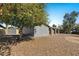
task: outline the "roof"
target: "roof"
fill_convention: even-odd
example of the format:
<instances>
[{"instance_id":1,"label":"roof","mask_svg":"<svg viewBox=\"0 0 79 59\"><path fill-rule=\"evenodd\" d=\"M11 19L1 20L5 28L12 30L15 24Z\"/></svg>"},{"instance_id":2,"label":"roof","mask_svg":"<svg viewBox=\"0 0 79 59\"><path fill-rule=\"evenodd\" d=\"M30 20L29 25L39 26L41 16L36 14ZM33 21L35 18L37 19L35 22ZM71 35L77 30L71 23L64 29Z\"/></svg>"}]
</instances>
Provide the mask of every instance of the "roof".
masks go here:
<instances>
[{"instance_id":1,"label":"roof","mask_svg":"<svg viewBox=\"0 0 79 59\"><path fill-rule=\"evenodd\" d=\"M2 28L6 28L5 27L0 24L1 29Z\"/></svg>"}]
</instances>

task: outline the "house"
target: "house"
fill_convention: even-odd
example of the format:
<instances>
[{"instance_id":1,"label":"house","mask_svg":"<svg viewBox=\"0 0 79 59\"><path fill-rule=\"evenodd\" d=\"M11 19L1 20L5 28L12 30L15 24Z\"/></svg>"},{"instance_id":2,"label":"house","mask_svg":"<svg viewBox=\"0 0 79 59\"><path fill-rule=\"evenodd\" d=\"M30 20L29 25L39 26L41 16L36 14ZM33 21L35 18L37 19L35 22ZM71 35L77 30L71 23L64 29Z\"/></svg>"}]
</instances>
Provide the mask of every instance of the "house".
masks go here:
<instances>
[{"instance_id":1,"label":"house","mask_svg":"<svg viewBox=\"0 0 79 59\"><path fill-rule=\"evenodd\" d=\"M33 28L24 27L22 31L24 35L32 35L34 37L40 37L52 35L54 31L52 29L50 26L42 24L43 25L37 26L36 26Z\"/></svg>"},{"instance_id":2,"label":"house","mask_svg":"<svg viewBox=\"0 0 79 59\"><path fill-rule=\"evenodd\" d=\"M42 25L40 26L35 26L34 30L35 28L34 33L34 37L40 37L45 36L49 36L50 33L49 28L48 26Z\"/></svg>"},{"instance_id":3,"label":"house","mask_svg":"<svg viewBox=\"0 0 79 59\"><path fill-rule=\"evenodd\" d=\"M27 36L40 37L52 35L54 32L50 26L42 24L43 25L32 27L33 28L27 27L23 27L22 32L23 35L26 36ZM8 27L6 30L5 28L3 29L4 35L20 35L19 30L18 28L14 27Z\"/></svg>"},{"instance_id":4,"label":"house","mask_svg":"<svg viewBox=\"0 0 79 59\"><path fill-rule=\"evenodd\" d=\"M33 28L27 27L23 27L22 31L23 35L29 35L33 36L34 34L34 28L32 27Z\"/></svg>"},{"instance_id":5,"label":"house","mask_svg":"<svg viewBox=\"0 0 79 59\"><path fill-rule=\"evenodd\" d=\"M20 35L19 30L18 28L14 27L7 27L9 28L5 29L5 35Z\"/></svg>"},{"instance_id":6,"label":"house","mask_svg":"<svg viewBox=\"0 0 79 59\"><path fill-rule=\"evenodd\" d=\"M7 30L4 26L0 25L0 35L19 35L19 29L15 27L8 27Z\"/></svg>"},{"instance_id":7,"label":"house","mask_svg":"<svg viewBox=\"0 0 79 59\"><path fill-rule=\"evenodd\" d=\"M5 29L4 31L5 27L1 25L0 26L0 36L5 34Z\"/></svg>"}]
</instances>

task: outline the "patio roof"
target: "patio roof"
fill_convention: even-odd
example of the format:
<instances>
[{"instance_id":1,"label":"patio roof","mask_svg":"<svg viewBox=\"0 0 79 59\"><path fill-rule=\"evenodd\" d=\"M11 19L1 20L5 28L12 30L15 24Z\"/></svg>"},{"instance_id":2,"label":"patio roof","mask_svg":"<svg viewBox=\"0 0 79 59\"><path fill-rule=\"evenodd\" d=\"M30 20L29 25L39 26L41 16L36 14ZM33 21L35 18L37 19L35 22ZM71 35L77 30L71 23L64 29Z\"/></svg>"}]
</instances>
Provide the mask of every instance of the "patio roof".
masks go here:
<instances>
[{"instance_id":1,"label":"patio roof","mask_svg":"<svg viewBox=\"0 0 79 59\"><path fill-rule=\"evenodd\" d=\"M5 27L0 24L1 29L2 28L6 28Z\"/></svg>"}]
</instances>

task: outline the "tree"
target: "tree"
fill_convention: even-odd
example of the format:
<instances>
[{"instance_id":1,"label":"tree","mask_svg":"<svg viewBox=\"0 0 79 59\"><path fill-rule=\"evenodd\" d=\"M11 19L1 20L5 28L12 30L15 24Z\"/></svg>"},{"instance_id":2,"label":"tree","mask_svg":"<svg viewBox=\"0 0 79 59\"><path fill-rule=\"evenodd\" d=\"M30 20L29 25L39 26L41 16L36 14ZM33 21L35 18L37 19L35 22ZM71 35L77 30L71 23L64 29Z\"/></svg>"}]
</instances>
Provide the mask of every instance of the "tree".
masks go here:
<instances>
[{"instance_id":1,"label":"tree","mask_svg":"<svg viewBox=\"0 0 79 59\"><path fill-rule=\"evenodd\" d=\"M3 4L2 9L2 17L0 18L2 21L3 22L7 25L10 25L15 26L21 29L21 28L25 26L30 27L37 26L35 25L40 25L44 23L44 24L47 23L48 23L47 16L47 14L45 10L46 4L41 4L43 3L39 4L35 3L37 4L19 4L13 3L15 4Z\"/></svg>"},{"instance_id":2,"label":"tree","mask_svg":"<svg viewBox=\"0 0 79 59\"><path fill-rule=\"evenodd\" d=\"M69 14L70 13L66 13L64 16L63 24L63 28L65 32L66 33L70 33L72 29L75 24L76 18L78 17L78 13L74 11Z\"/></svg>"},{"instance_id":3,"label":"tree","mask_svg":"<svg viewBox=\"0 0 79 59\"><path fill-rule=\"evenodd\" d=\"M12 5L8 4L2 4L1 10L2 8L2 14L0 18L1 22L1 23L5 23L6 25L6 29L9 24L10 26L11 16L10 9L8 8Z\"/></svg>"},{"instance_id":4,"label":"tree","mask_svg":"<svg viewBox=\"0 0 79 59\"><path fill-rule=\"evenodd\" d=\"M1 18L2 14L2 4L0 4L0 24L2 24L3 23L1 19L3 18Z\"/></svg>"},{"instance_id":5,"label":"tree","mask_svg":"<svg viewBox=\"0 0 79 59\"><path fill-rule=\"evenodd\" d=\"M51 26L54 28L58 27L54 24Z\"/></svg>"},{"instance_id":6,"label":"tree","mask_svg":"<svg viewBox=\"0 0 79 59\"><path fill-rule=\"evenodd\" d=\"M63 33L63 29L62 25L58 25L58 27L59 33Z\"/></svg>"},{"instance_id":7,"label":"tree","mask_svg":"<svg viewBox=\"0 0 79 59\"><path fill-rule=\"evenodd\" d=\"M54 35L56 32L57 27L56 29L57 26L54 24L53 23L52 27L54 31Z\"/></svg>"},{"instance_id":8,"label":"tree","mask_svg":"<svg viewBox=\"0 0 79 59\"><path fill-rule=\"evenodd\" d=\"M79 32L79 24L78 25L77 23L76 28Z\"/></svg>"},{"instance_id":9,"label":"tree","mask_svg":"<svg viewBox=\"0 0 79 59\"><path fill-rule=\"evenodd\" d=\"M73 27L79 32L79 24L77 24Z\"/></svg>"},{"instance_id":10,"label":"tree","mask_svg":"<svg viewBox=\"0 0 79 59\"><path fill-rule=\"evenodd\" d=\"M47 21L46 17L47 19L47 15L44 9L45 7L45 5L43 4L21 4L21 7L20 12L22 13L18 14L18 19L19 17L21 21L20 25L21 23L23 27L24 26L28 26L31 27L36 25L40 25L40 24L48 22ZM21 11L21 9L22 9L22 10ZM22 22L23 22L24 23L22 23Z\"/></svg>"}]
</instances>

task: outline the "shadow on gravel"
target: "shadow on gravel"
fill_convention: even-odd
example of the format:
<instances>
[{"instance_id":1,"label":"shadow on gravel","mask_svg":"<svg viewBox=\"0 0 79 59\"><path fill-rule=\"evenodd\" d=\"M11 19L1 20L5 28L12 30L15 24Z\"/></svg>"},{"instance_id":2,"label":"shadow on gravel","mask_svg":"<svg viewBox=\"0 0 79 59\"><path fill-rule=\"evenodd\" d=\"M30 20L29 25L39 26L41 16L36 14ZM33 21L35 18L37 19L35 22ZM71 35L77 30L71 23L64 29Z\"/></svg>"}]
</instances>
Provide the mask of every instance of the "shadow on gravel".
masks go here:
<instances>
[{"instance_id":1,"label":"shadow on gravel","mask_svg":"<svg viewBox=\"0 0 79 59\"><path fill-rule=\"evenodd\" d=\"M15 46L19 43L23 42L24 41L28 41L33 40L31 35L22 35L21 39L20 37L13 36L9 37L4 37L0 36L0 55L3 56L7 56L11 55L11 49L12 45L16 45Z\"/></svg>"},{"instance_id":2,"label":"shadow on gravel","mask_svg":"<svg viewBox=\"0 0 79 59\"><path fill-rule=\"evenodd\" d=\"M32 35L28 35L30 34L26 35L23 35L20 41L28 41L33 40Z\"/></svg>"}]
</instances>

